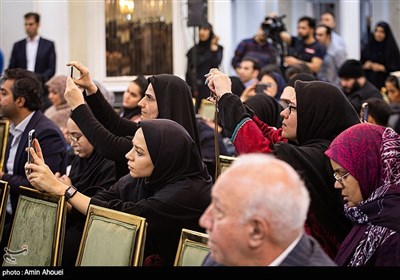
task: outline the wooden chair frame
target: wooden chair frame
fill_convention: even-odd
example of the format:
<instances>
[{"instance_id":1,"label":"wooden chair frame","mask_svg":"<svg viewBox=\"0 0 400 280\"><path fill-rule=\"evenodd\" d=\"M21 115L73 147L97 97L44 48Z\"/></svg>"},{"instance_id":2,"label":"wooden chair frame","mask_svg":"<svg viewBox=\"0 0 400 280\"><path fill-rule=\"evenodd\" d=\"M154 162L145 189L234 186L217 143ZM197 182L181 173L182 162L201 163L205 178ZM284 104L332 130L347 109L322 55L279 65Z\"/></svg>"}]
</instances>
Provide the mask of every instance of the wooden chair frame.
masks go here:
<instances>
[{"instance_id":1,"label":"wooden chair frame","mask_svg":"<svg viewBox=\"0 0 400 280\"><path fill-rule=\"evenodd\" d=\"M228 168L236 158L234 157L222 155L219 155L219 163L218 170L218 174L217 178L226 168Z\"/></svg>"},{"instance_id":2,"label":"wooden chair frame","mask_svg":"<svg viewBox=\"0 0 400 280\"><path fill-rule=\"evenodd\" d=\"M18 257L13 259L13 254L17 256L16 252L26 248L26 252L24 255L34 256L30 260L34 259L35 255L34 254L35 250L39 251L44 249L33 240L30 240L31 236L35 238L35 234L29 224L24 222L31 217L25 215L21 216L24 210L23 207L29 208L35 204L43 208L44 213L48 214L51 208L50 207L55 208L56 217L54 218L55 224L52 226L54 230L51 251L51 255L48 259L48 263L35 263L30 265L41 266L60 266L61 262L63 247L66 218L66 202L64 196L59 196L41 192L31 188L20 186L19 193L20 194L9 238L6 254L9 254L10 257L8 261L4 258L3 266L13 265L24 266L26 265L22 262L18 263ZM27 244L17 244L18 241L26 243ZM27 212L33 215L35 212ZM19 224L23 228L17 228ZM45 240L44 236L40 237ZM12 263L14 259L16 263Z\"/></svg>"},{"instance_id":3,"label":"wooden chair frame","mask_svg":"<svg viewBox=\"0 0 400 280\"><path fill-rule=\"evenodd\" d=\"M5 158L6 149L8 140L9 130L9 121L7 120L0 120L0 170L4 170L3 169Z\"/></svg>"},{"instance_id":4,"label":"wooden chair frame","mask_svg":"<svg viewBox=\"0 0 400 280\"><path fill-rule=\"evenodd\" d=\"M6 213L6 209L8 197L10 189L8 182L1 180L0 180L0 239L1 241L4 226Z\"/></svg>"},{"instance_id":5,"label":"wooden chair frame","mask_svg":"<svg viewBox=\"0 0 400 280\"><path fill-rule=\"evenodd\" d=\"M196 246L200 247L206 250L210 250L207 244L208 239L208 235L204 233L199 232L187 229L182 229L182 230L178 246L177 253L175 259L174 266L183 266L183 263L182 263L184 255L184 245L187 244L192 244Z\"/></svg>"}]
</instances>

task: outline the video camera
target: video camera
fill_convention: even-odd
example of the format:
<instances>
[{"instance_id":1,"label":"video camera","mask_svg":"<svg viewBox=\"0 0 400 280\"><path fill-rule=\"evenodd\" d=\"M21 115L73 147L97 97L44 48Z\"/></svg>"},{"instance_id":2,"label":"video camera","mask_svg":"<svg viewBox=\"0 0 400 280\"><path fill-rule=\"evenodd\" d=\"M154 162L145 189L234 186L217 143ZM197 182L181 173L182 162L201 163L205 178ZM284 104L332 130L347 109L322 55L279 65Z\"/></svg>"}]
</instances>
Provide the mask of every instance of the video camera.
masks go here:
<instances>
[{"instance_id":1,"label":"video camera","mask_svg":"<svg viewBox=\"0 0 400 280\"><path fill-rule=\"evenodd\" d=\"M279 40L280 37L279 34L282 31L286 31L286 28L282 20L287 16L285 15L280 15L282 16L272 17L266 17L264 22L261 26L267 38L270 38L274 40Z\"/></svg>"}]
</instances>

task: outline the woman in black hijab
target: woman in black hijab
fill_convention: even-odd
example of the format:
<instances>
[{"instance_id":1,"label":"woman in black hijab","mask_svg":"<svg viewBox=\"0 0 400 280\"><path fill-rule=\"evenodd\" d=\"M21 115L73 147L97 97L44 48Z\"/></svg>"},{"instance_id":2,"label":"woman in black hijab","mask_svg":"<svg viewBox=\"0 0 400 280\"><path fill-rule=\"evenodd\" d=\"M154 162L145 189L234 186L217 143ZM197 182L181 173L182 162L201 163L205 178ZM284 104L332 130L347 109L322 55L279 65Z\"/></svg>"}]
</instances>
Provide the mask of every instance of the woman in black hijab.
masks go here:
<instances>
[{"instance_id":1,"label":"woman in black hijab","mask_svg":"<svg viewBox=\"0 0 400 280\"><path fill-rule=\"evenodd\" d=\"M81 74L80 79L68 80L65 96L66 100L70 104L72 111L71 117L79 127L98 153L104 157L115 161L117 165L117 177L119 178L128 172L126 165L125 155L131 148L131 138L135 133L137 129L136 123L130 121L119 117L112 106L106 101L92 80L89 72L87 68L79 62L72 62L67 65L77 68ZM155 118L162 118L174 120L183 126L194 140L201 155L200 145L193 103L190 90L185 81L178 77L170 74L159 74L148 78L149 85L146 91L145 96L138 104L142 110L142 119ZM153 115L143 114L144 108L148 106L150 103L155 113ZM86 90L86 96L82 95L79 88L75 85L78 85Z\"/></svg>"},{"instance_id":2,"label":"woman in black hijab","mask_svg":"<svg viewBox=\"0 0 400 280\"><path fill-rule=\"evenodd\" d=\"M381 21L376 24L374 32L372 33L366 46L362 49L360 62L362 63L366 78L380 90L381 88L385 86L385 80L390 74L392 72L400 70L400 52L388 22Z\"/></svg>"},{"instance_id":3,"label":"woman in black hijab","mask_svg":"<svg viewBox=\"0 0 400 280\"><path fill-rule=\"evenodd\" d=\"M221 63L223 55L223 47L218 44L218 37L214 34L212 25L207 22L200 26L199 27L199 42L190 49L187 54L187 64L186 81L190 87L194 97L196 98L196 113L200 107L202 99L209 97L210 93L208 88L205 84L205 79L204 75L212 68L218 68Z\"/></svg>"},{"instance_id":4,"label":"woman in black hijab","mask_svg":"<svg viewBox=\"0 0 400 280\"><path fill-rule=\"evenodd\" d=\"M165 265L172 266L175 257L182 227L198 231L203 231L198 224L198 220L210 202L211 179L200 157L197 146L185 129L174 121L163 119L154 120L140 121L138 130L131 143L131 149L126 155L130 172L107 190L98 193L91 198L77 191L68 201L77 210L85 215L90 204L97 205L132 214L146 218L148 224L145 248L145 265ZM35 162L25 167L34 169L28 178L34 187L43 191L59 195L64 195L69 187L58 180L44 162L41 153L40 146L37 140L33 143L37 153L32 149L30 150Z\"/></svg>"},{"instance_id":5,"label":"woman in black hijab","mask_svg":"<svg viewBox=\"0 0 400 280\"><path fill-rule=\"evenodd\" d=\"M318 81L304 82L299 80L294 82L294 86L286 86L280 98L289 105L280 113L283 119L282 127L277 130L270 127L253 116L240 101L238 97L229 92L230 82L229 77L217 70L212 69L208 79L209 86L219 97L219 118L224 131L230 138L239 154L256 152L271 153L290 164L304 179L311 196L311 203L305 228L307 232L316 238L327 253L333 258L337 252L340 244L348 233L351 227L343 212L339 193L333 188L334 182L333 171L328 158L324 153L334 138L347 128L360 122L358 115L341 90L337 87L329 83Z\"/></svg>"},{"instance_id":6,"label":"woman in black hijab","mask_svg":"<svg viewBox=\"0 0 400 280\"><path fill-rule=\"evenodd\" d=\"M265 94L258 94L251 97L243 103L246 105L252 110L253 110L256 116L263 122L269 125L277 128L281 127L282 123L282 119L279 113L284 109L275 98Z\"/></svg>"}]
</instances>

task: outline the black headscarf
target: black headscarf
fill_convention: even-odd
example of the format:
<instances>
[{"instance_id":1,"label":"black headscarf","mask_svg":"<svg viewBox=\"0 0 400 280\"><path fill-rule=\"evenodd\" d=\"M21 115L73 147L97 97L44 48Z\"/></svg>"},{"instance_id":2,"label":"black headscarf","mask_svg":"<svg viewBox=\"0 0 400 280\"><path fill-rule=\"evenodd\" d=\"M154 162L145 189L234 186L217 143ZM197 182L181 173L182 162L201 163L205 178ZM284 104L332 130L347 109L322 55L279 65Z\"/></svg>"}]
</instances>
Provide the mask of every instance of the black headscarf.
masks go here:
<instances>
[{"instance_id":1,"label":"black headscarf","mask_svg":"<svg viewBox=\"0 0 400 280\"><path fill-rule=\"evenodd\" d=\"M184 127L190 135L196 144L199 152L201 156L201 149L194 110L191 92L187 84L183 79L171 74L158 74L147 79L153 86L156 97L159 112L158 117L159 118L169 119L175 121Z\"/></svg>"},{"instance_id":2,"label":"black headscarf","mask_svg":"<svg viewBox=\"0 0 400 280\"><path fill-rule=\"evenodd\" d=\"M336 136L349 127L360 122L357 113L342 91L337 87L330 83L319 81L304 82L299 80L295 82L294 88L296 92L297 108L297 139L299 146L312 139L326 139L332 141Z\"/></svg>"},{"instance_id":3,"label":"black headscarf","mask_svg":"<svg viewBox=\"0 0 400 280\"><path fill-rule=\"evenodd\" d=\"M193 176L199 176L208 179L208 173L202 161L196 145L190 136L181 125L173 121L165 119L140 121L138 125L142 128L146 143L148 149L154 166L154 171L148 179L147 184L156 186L161 182L164 184L172 183L184 176L190 177Z\"/></svg>"},{"instance_id":4,"label":"black headscarf","mask_svg":"<svg viewBox=\"0 0 400 280\"><path fill-rule=\"evenodd\" d=\"M258 94L251 97L246 101L244 103L253 110L256 116L262 121L270 126L273 126L277 128L281 127L282 123L282 119L280 113L283 109L276 99L272 97L265 94Z\"/></svg>"}]
</instances>

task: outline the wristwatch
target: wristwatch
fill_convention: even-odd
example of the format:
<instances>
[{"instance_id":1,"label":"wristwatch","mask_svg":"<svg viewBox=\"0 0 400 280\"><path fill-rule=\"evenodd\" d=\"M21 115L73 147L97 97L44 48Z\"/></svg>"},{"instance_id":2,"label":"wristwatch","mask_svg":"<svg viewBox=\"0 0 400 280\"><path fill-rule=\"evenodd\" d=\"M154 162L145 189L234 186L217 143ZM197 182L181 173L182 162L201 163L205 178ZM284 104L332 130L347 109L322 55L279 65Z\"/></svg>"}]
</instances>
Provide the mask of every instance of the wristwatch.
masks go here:
<instances>
[{"instance_id":1,"label":"wristwatch","mask_svg":"<svg viewBox=\"0 0 400 280\"><path fill-rule=\"evenodd\" d=\"M66 189L66 190L64 195L67 201L69 201L69 199L70 199L77 193L77 189L72 185L70 186Z\"/></svg>"}]
</instances>

